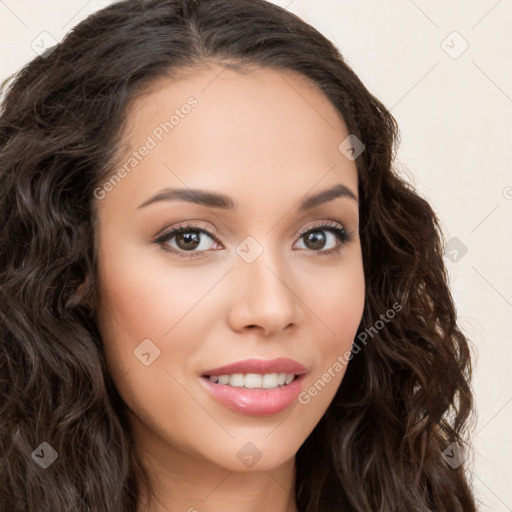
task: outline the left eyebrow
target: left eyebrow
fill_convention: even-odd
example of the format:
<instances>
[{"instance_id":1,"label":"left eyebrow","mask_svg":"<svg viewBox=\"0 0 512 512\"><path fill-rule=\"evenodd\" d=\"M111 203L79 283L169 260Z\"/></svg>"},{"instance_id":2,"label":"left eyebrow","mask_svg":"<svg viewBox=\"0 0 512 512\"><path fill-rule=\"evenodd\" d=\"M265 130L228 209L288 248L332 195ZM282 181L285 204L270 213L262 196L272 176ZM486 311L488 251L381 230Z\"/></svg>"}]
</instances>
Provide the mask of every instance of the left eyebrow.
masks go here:
<instances>
[{"instance_id":1,"label":"left eyebrow","mask_svg":"<svg viewBox=\"0 0 512 512\"><path fill-rule=\"evenodd\" d=\"M349 188L341 184L339 184L331 188L323 191L314 195L310 195L303 199L298 207L299 211L310 209L318 205L323 203L328 202L339 197L343 197L350 198L358 202L358 198Z\"/></svg>"},{"instance_id":2,"label":"left eyebrow","mask_svg":"<svg viewBox=\"0 0 512 512\"><path fill-rule=\"evenodd\" d=\"M227 209L232 209L236 208L236 203L227 195L196 189L163 189L139 205L136 209L140 209L156 202L165 201L185 201L199 204L211 207ZM357 202L358 198L349 188L342 184L338 184L331 188L320 192L314 195L306 196L300 203L298 207L299 211L307 210L324 203L340 197L351 198Z\"/></svg>"}]
</instances>

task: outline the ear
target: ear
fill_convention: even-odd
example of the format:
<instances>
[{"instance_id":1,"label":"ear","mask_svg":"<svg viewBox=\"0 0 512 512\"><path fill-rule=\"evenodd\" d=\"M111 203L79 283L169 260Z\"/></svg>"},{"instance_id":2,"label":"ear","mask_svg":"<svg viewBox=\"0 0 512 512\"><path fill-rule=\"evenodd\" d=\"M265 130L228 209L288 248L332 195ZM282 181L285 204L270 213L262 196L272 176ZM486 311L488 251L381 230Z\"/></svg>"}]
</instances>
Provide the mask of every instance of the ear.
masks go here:
<instances>
[{"instance_id":1,"label":"ear","mask_svg":"<svg viewBox=\"0 0 512 512\"><path fill-rule=\"evenodd\" d=\"M78 287L74 295L70 300L70 306L85 305L92 309L93 307L93 301L92 296L89 276L87 274L82 282Z\"/></svg>"}]
</instances>

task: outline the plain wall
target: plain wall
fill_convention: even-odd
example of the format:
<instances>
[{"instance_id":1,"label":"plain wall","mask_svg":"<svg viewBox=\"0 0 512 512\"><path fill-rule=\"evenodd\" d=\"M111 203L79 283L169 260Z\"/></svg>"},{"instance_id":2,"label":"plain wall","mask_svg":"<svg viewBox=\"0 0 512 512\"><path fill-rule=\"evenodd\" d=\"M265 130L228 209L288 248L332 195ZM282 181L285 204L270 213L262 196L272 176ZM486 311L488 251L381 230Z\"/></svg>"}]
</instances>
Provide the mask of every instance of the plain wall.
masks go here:
<instances>
[{"instance_id":1,"label":"plain wall","mask_svg":"<svg viewBox=\"0 0 512 512\"><path fill-rule=\"evenodd\" d=\"M452 289L458 310L460 325L471 341L475 354L473 383L479 420L473 431L474 455L472 478L481 511L512 511L512 453L509 429L512 418L512 373L510 364L512 352L508 321L512 316L512 169L508 152L512 144L512 46L510 35L512 24L512 1L492 0L469 1L383 0L281 0L273 2L297 14L335 42L348 62L373 94L389 108L399 123L402 138L398 159L408 170L419 192L429 200L441 221L449 244L446 259ZM92 12L113 2L93 0L1 0L0 5L0 80L4 79L34 57L38 48L53 38L58 41L76 24Z\"/></svg>"}]
</instances>

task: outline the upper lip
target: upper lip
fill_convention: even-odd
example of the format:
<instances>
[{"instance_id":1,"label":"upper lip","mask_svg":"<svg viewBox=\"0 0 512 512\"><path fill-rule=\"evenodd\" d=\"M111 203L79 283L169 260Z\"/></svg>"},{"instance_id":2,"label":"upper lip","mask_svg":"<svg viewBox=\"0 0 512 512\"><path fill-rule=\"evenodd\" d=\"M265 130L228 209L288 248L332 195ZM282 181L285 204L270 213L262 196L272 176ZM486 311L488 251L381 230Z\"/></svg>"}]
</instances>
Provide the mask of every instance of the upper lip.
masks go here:
<instances>
[{"instance_id":1,"label":"upper lip","mask_svg":"<svg viewBox=\"0 0 512 512\"><path fill-rule=\"evenodd\" d=\"M308 371L306 367L294 360L287 358L277 358L272 360L258 359L250 359L236 362L223 366L203 371L203 376L214 376L238 374L245 374L252 373L257 374L288 373L298 375L304 374Z\"/></svg>"}]
</instances>

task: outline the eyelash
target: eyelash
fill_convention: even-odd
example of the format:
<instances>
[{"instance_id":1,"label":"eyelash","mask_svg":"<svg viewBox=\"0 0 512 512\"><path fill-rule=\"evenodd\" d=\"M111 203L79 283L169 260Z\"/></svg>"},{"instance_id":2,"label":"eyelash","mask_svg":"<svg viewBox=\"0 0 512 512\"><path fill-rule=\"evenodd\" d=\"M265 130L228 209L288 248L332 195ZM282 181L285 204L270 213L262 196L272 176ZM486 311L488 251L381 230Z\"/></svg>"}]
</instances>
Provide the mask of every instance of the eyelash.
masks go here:
<instances>
[{"instance_id":1,"label":"eyelash","mask_svg":"<svg viewBox=\"0 0 512 512\"><path fill-rule=\"evenodd\" d=\"M173 248L169 248L165 243L178 234L190 231L197 231L205 234L209 236L217 242L215 234L206 227L206 225L201 226L193 224L185 223L184 224L171 228L155 238L153 242L161 246L166 251L180 256L186 258L192 258L201 257L200 254L207 251L179 251ZM353 233L336 222L326 221L318 225L302 230L298 235L298 239L303 238L308 232L323 231L328 231L334 234L340 243L335 247L327 250L311 251L321 256L327 256L340 252L344 245L351 242L354 237Z\"/></svg>"}]
</instances>

